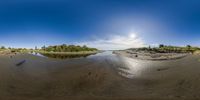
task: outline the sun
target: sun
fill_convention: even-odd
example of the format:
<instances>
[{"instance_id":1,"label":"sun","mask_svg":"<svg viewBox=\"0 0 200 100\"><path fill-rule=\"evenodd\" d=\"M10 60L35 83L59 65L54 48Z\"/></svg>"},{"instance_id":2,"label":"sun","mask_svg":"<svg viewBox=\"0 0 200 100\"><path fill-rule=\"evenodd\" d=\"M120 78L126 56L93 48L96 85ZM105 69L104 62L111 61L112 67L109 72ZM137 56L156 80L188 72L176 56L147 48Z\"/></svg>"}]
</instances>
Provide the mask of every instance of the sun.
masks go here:
<instances>
[{"instance_id":1,"label":"sun","mask_svg":"<svg viewBox=\"0 0 200 100\"><path fill-rule=\"evenodd\" d=\"M130 33L129 37L132 38L136 38L136 36L137 38L136 33Z\"/></svg>"}]
</instances>

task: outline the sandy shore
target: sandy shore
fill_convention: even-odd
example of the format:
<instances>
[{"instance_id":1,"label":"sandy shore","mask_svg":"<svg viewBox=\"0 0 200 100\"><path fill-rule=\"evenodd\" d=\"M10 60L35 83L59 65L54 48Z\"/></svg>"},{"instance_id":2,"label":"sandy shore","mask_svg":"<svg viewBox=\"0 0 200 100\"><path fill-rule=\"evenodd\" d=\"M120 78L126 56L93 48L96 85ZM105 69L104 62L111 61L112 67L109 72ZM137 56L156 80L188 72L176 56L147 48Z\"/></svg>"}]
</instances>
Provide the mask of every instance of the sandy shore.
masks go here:
<instances>
[{"instance_id":1,"label":"sandy shore","mask_svg":"<svg viewBox=\"0 0 200 100\"><path fill-rule=\"evenodd\" d=\"M154 61L140 62L136 61L135 63L141 64L141 69L136 70L135 75L138 77L128 78L124 77L118 72L129 74L128 72L117 69L124 68L124 70L129 70L130 68L126 66L129 58L124 59L114 55L106 55L92 56L87 58L60 60L45 58L28 54L19 54L11 58L7 56L0 56L0 99L3 100L86 100L90 99L97 100L153 100L160 100L178 100L189 99L187 100L196 99L200 99L199 92L200 94L200 77L199 79L200 62L196 59L199 59L199 56L188 56L184 58L179 60L165 61ZM25 58L26 62L20 66L16 66L17 62L24 60ZM130 59L130 63L135 61Z\"/></svg>"},{"instance_id":2,"label":"sandy shore","mask_svg":"<svg viewBox=\"0 0 200 100\"><path fill-rule=\"evenodd\" d=\"M44 58L38 56L34 56L29 54L18 54L12 58L5 56L0 56L0 94L0 98L4 100L33 100L64 100L72 98L73 99L78 99L83 100L81 99L95 98L99 99L100 98L105 98L106 100L106 95L111 95L112 91L109 90L110 86L114 86L113 83L116 80L120 81L121 80L115 72L108 67L104 66L105 65L100 62L93 63L93 61L85 59L85 60L74 59L70 61L50 59ZM20 66L16 66L16 62L17 63L26 58L26 62ZM74 63L73 60L77 60Z\"/></svg>"},{"instance_id":3,"label":"sandy shore","mask_svg":"<svg viewBox=\"0 0 200 100\"><path fill-rule=\"evenodd\" d=\"M154 60L152 61L159 60L170 60L179 59L187 56L189 54L185 53L158 53L142 52L137 52L130 50L119 50L117 51L113 51L114 54L120 55L136 59L145 60Z\"/></svg>"},{"instance_id":4,"label":"sandy shore","mask_svg":"<svg viewBox=\"0 0 200 100\"><path fill-rule=\"evenodd\" d=\"M63 55L81 55L94 54L101 52L102 51L87 51L73 52L50 52L42 51L38 51L38 53L45 54L56 54L60 55L58 54Z\"/></svg>"},{"instance_id":5,"label":"sandy shore","mask_svg":"<svg viewBox=\"0 0 200 100\"><path fill-rule=\"evenodd\" d=\"M17 52L12 52L9 50L2 50L4 51L0 51L0 56L12 56L17 54Z\"/></svg>"}]
</instances>

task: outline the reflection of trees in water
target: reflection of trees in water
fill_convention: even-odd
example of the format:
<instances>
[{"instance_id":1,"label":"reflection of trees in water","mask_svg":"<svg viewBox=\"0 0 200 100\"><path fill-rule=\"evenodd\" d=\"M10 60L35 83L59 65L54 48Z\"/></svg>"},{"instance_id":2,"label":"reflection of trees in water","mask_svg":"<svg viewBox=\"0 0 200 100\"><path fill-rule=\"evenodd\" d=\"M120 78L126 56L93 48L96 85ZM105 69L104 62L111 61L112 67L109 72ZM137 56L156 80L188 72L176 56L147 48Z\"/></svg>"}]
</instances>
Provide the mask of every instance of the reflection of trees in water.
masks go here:
<instances>
[{"instance_id":1,"label":"reflection of trees in water","mask_svg":"<svg viewBox=\"0 0 200 100\"><path fill-rule=\"evenodd\" d=\"M90 55L93 55L91 54L71 54L73 55L67 54L41 54L41 55L51 58L65 59L71 58L75 58L86 57Z\"/></svg>"}]
</instances>

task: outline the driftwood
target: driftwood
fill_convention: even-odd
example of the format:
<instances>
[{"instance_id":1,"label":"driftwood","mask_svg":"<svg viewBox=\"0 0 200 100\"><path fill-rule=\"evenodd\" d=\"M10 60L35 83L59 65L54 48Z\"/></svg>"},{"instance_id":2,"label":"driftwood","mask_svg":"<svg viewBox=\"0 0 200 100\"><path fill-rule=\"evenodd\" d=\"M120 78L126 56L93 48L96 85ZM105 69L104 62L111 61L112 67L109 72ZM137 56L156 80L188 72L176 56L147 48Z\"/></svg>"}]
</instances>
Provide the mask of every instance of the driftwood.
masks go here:
<instances>
[{"instance_id":1,"label":"driftwood","mask_svg":"<svg viewBox=\"0 0 200 100\"><path fill-rule=\"evenodd\" d=\"M24 60L16 64L16 66L19 66L26 62L26 60Z\"/></svg>"},{"instance_id":2,"label":"driftwood","mask_svg":"<svg viewBox=\"0 0 200 100\"><path fill-rule=\"evenodd\" d=\"M168 68L162 68L156 70L158 71L162 71L170 69L167 67Z\"/></svg>"}]
</instances>

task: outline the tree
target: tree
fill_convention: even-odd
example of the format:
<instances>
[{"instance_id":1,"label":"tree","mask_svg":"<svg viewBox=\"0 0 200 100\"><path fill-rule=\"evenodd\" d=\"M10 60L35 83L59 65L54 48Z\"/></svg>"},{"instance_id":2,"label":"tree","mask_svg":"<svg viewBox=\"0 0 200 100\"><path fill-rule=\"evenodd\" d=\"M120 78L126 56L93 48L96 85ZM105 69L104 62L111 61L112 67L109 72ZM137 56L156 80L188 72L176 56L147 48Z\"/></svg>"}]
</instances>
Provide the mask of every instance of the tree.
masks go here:
<instances>
[{"instance_id":1,"label":"tree","mask_svg":"<svg viewBox=\"0 0 200 100\"><path fill-rule=\"evenodd\" d=\"M65 44L61 44L63 45L57 45L45 47L44 45L41 49L45 51L52 52L72 52L87 51L94 51L98 49L95 48L90 48L85 45L83 46L76 45L78 46L74 45L68 45L68 46Z\"/></svg>"},{"instance_id":2,"label":"tree","mask_svg":"<svg viewBox=\"0 0 200 100\"><path fill-rule=\"evenodd\" d=\"M6 49L5 46L1 46L1 49Z\"/></svg>"},{"instance_id":3,"label":"tree","mask_svg":"<svg viewBox=\"0 0 200 100\"><path fill-rule=\"evenodd\" d=\"M160 43L159 48L163 48L164 46L165 45L161 44Z\"/></svg>"},{"instance_id":4,"label":"tree","mask_svg":"<svg viewBox=\"0 0 200 100\"><path fill-rule=\"evenodd\" d=\"M44 50L46 50L45 44L42 48L42 50L46 51Z\"/></svg>"},{"instance_id":5,"label":"tree","mask_svg":"<svg viewBox=\"0 0 200 100\"><path fill-rule=\"evenodd\" d=\"M191 48L191 47L192 46L188 45L186 46L189 51Z\"/></svg>"},{"instance_id":6,"label":"tree","mask_svg":"<svg viewBox=\"0 0 200 100\"><path fill-rule=\"evenodd\" d=\"M35 50L37 50L37 46L35 46Z\"/></svg>"}]
</instances>

